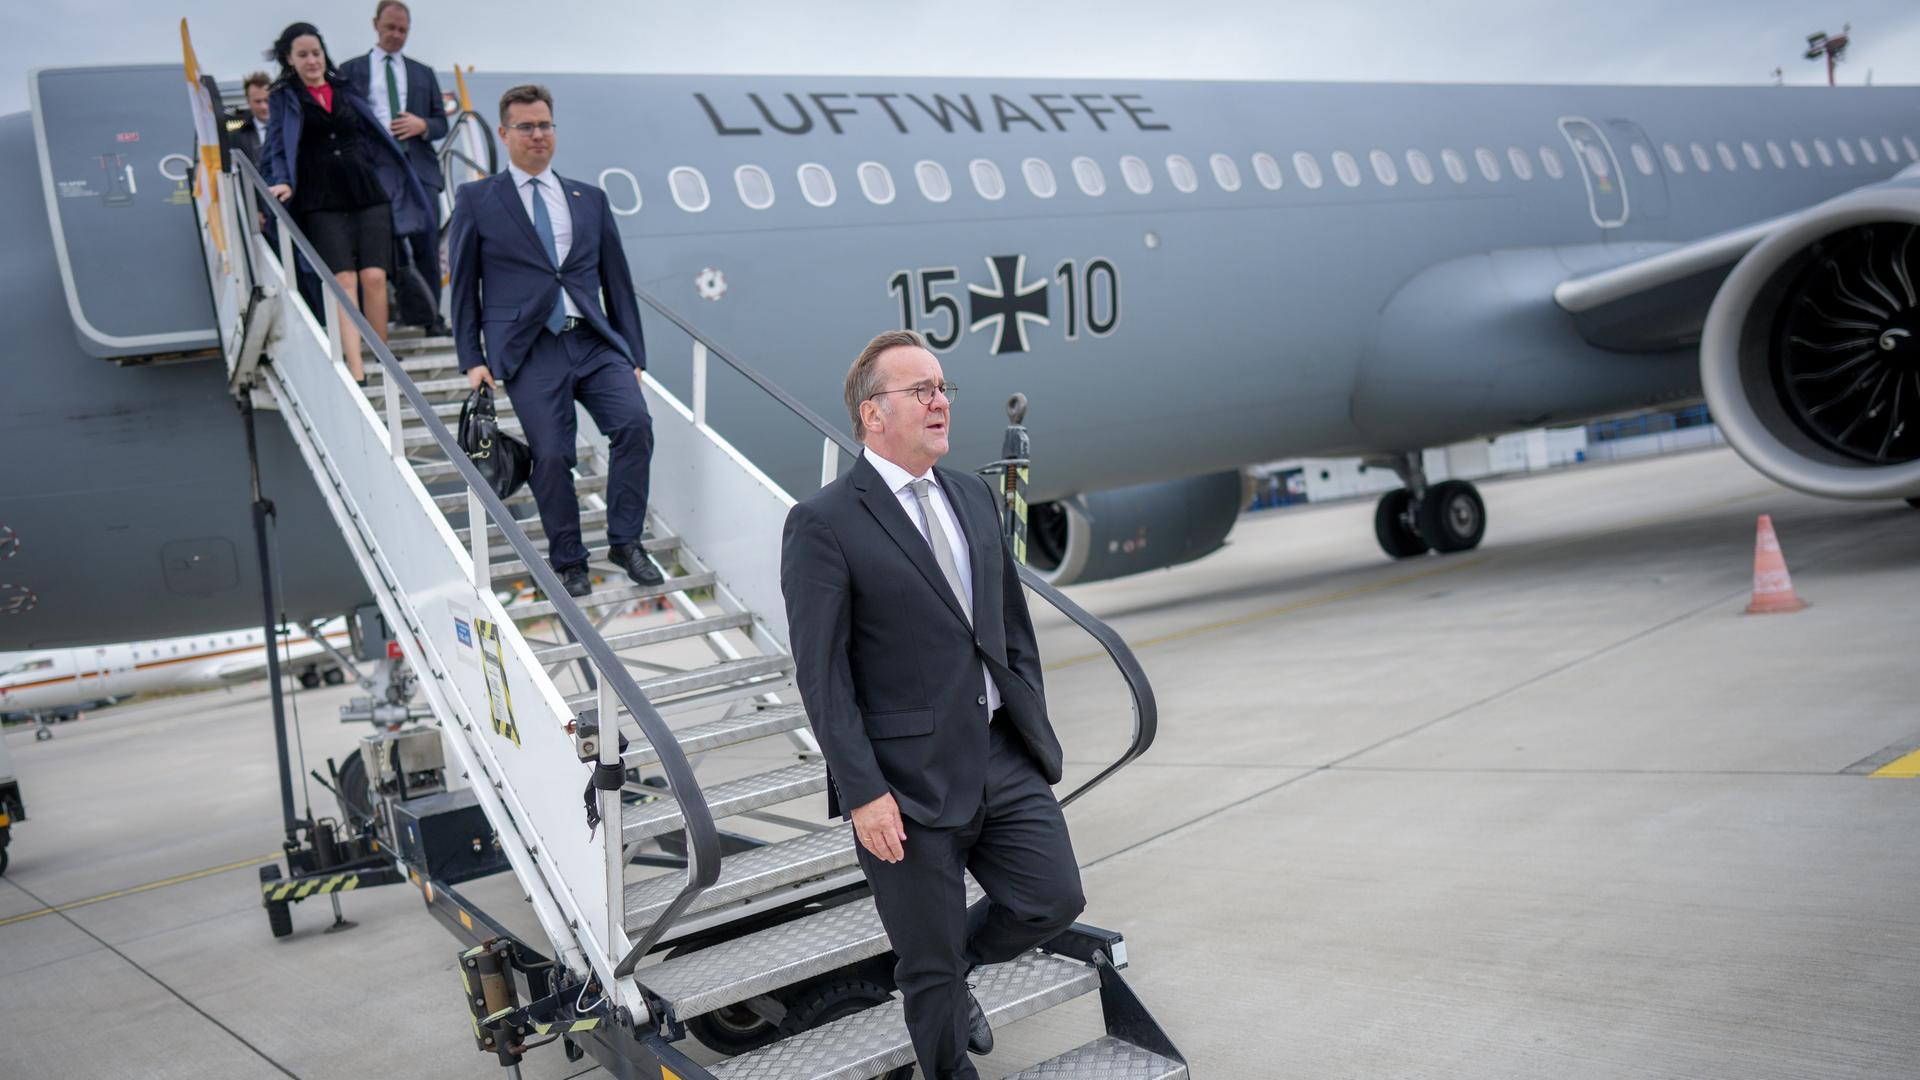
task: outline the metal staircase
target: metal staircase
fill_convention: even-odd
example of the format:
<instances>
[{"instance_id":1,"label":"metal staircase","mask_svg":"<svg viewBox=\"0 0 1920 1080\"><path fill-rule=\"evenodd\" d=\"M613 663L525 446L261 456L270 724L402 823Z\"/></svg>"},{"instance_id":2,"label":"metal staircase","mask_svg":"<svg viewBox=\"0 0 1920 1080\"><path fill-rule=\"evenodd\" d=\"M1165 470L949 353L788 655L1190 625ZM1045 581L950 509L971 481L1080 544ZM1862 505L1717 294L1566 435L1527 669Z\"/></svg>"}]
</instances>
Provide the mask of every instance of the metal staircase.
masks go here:
<instances>
[{"instance_id":1,"label":"metal staircase","mask_svg":"<svg viewBox=\"0 0 1920 1080\"><path fill-rule=\"evenodd\" d=\"M793 500L707 423L707 367L717 359L791 410L831 476L854 449L845 437L644 292L652 356L691 358L692 401L684 403L648 377L656 443L646 548L668 577L661 587L639 587L605 561L605 441L583 417L576 482L595 583L591 596L568 598L534 541L543 534L527 492L498 500L459 451L448 427L468 389L447 339L414 339L382 346L326 276L326 331L303 305L285 273L297 250L320 265L290 217L269 197L281 239L275 251L240 207L266 188L251 164L237 155L233 172L217 178L225 201L202 205L204 236L236 395L282 414L402 648L443 735L449 774L469 782L559 964L534 976L520 969L528 1005L474 1017L483 1047L554 1029L622 1076L859 1078L884 1075L913 1061L897 999L833 1002L850 984L891 990L888 944L856 863L850 829L786 805L824 792L827 776L792 684L778 580L779 528ZM1078 925L1045 948L976 974L978 999L998 1026L1097 991L1106 1025L1091 1041L1020 1076L1185 1077L1185 1063L1120 977L1126 947L1118 934ZM1125 755L1062 800L1069 803L1147 749L1156 726L1152 694L1131 654L1112 631L1035 577L1023 575L1038 597L1061 609L1109 651L1134 698L1133 739ZM421 884L450 927L478 945L503 932L450 887ZM356 320L367 343L369 386L357 388L341 365L337 327ZM746 1052L703 1068L673 1045L689 1031L710 1045ZM694 763L725 763L729 778L700 784ZM503 430L518 430L508 400L499 395ZM605 823L589 831L583 789Z\"/></svg>"}]
</instances>

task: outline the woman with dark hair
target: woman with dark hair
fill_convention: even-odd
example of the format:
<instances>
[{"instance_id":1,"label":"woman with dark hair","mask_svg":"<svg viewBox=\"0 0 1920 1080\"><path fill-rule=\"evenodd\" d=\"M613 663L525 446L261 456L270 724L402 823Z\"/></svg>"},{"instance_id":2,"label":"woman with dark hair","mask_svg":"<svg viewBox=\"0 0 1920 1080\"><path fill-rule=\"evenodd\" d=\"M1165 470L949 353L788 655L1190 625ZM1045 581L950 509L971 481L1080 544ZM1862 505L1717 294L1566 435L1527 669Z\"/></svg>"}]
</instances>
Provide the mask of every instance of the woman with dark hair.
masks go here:
<instances>
[{"instance_id":1,"label":"woman with dark hair","mask_svg":"<svg viewBox=\"0 0 1920 1080\"><path fill-rule=\"evenodd\" d=\"M271 91L269 127L260 170L275 196L285 202L323 262L384 341L388 323L387 281L393 262L396 234L409 235L431 227L432 218L426 194L390 132L379 122L371 106L334 68L317 28L304 22L289 25L274 43L274 54L282 70ZM343 351L352 376L364 386L359 335L351 321L342 318L340 329Z\"/></svg>"}]
</instances>

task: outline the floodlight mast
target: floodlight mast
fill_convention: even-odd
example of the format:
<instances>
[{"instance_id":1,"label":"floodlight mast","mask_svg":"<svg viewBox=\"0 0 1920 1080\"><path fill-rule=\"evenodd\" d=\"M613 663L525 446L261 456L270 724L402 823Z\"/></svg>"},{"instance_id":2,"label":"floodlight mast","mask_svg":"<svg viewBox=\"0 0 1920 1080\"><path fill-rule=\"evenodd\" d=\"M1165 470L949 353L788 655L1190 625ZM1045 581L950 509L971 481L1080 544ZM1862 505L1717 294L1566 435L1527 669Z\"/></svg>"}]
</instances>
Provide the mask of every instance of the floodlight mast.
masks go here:
<instances>
[{"instance_id":1,"label":"floodlight mast","mask_svg":"<svg viewBox=\"0 0 1920 1080\"><path fill-rule=\"evenodd\" d=\"M1850 24L1843 24L1843 32L1839 35L1829 37L1824 31L1807 36L1808 47L1804 55L1807 60L1816 60L1825 59L1830 87L1835 86L1835 68L1850 42Z\"/></svg>"}]
</instances>

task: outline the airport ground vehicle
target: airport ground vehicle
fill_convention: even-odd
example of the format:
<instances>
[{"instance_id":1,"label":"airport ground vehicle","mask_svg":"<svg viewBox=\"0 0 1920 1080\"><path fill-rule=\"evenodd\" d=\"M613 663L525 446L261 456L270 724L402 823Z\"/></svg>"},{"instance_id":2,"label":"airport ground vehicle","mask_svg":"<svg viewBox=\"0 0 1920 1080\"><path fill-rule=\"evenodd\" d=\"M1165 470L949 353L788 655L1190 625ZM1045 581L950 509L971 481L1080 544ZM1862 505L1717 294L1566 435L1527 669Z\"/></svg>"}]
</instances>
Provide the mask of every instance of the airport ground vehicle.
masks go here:
<instances>
[{"instance_id":1,"label":"airport ground vehicle","mask_svg":"<svg viewBox=\"0 0 1920 1080\"><path fill-rule=\"evenodd\" d=\"M19 784L5 740L0 737L0 874L5 874L9 861L8 849L12 839L12 828L18 822L26 820L25 807Z\"/></svg>"}]
</instances>

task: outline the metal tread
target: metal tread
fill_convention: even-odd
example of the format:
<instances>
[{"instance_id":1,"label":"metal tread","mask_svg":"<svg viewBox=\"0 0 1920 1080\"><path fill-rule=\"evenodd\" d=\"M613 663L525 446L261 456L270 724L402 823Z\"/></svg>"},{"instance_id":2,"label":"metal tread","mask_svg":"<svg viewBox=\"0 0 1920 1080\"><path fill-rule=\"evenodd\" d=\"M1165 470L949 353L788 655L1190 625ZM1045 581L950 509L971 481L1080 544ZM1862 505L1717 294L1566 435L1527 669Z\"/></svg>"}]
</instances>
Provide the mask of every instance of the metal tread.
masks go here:
<instances>
[{"instance_id":1,"label":"metal tread","mask_svg":"<svg viewBox=\"0 0 1920 1080\"><path fill-rule=\"evenodd\" d=\"M747 742L805 727L808 722L804 706L796 704L770 706L702 724L694 725L676 732L679 744L686 753L699 753ZM637 746L623 756L623 763L630 767L646 766L658 762L657 752L650 746Z\"/></svg>"},{"instance_id":2,"label":"metal tread","mask_svg":"<svg viewBox=\"0 0 1920 1080\"><path fill-rule=\"evenodd\" d=\"M762 1048L715 1064L710 1071L720 1080L863 1080L915 1062L904 1021L902 1002L897 998ZM980 968L974 975L975 994L991 1025L1007 1025L1099 989L1099 974L1084 964L1035 951L1007 963ZM1107 1076L1096 1073L1055 1075Z\"/></svg>"},{"instance_id":3,"label":"metal tread","mask_svg":"<svg viewBox=\"0 0 1920 1080\"><path fill-rule=\"evenodd\" d=\"M455 479L459 475L455 464L443 459L431 461L414 461L410 463L416 476L424 483ZM593 445L585 440L579 440L575 447L577 454L583 458L593 450Z\"/></svg>"},{"instance_id":4,"label":"metal tread","mask_svg":"<svg viewBox=\"0 0 1920 1080\"><path fill-rule=\"evenodd\" d=\"M585 597L574 598L576 605L584 609L666 595L680 591L707 588L716 584L716 576L711 573L698 573L667 578L663 584L658 586L630 585L599 589ZM516 621L553 615L554 607L553 601L543 600L525 604L517 604L507 608L508 615Z\"/></svg>"},{"instance_id":5,"label":"metal tread","mask_svg":"<svg viewBox=\"0 0 1920 1080\"><path fill-rule=\"evenodd\" d=\"M760 896L857 865L850 828L832 828L733 855L723 859L719 881L695 897L682 916L689 916ZM657 920L685 884L682 873L666 873L626 886L624 908L628 933L637 935Z\"/></svg>"},{"instance_id":6,"label":"metal tread","mask_svg":"<svg viewBox=\"0 0 1920 1080\"><path fill-rule=\"evenodd\" d=\"M467 378L463 375L455 377L433 380L415 381L416 388L424 395L431 395L441 393L458 393L463 396L471 390ZM370 383L365 392L369 397L375 399L384 399L386 391L384 383Z\"/></svg>"},{"instance_id":7,"label":"metal tread","mask_svg":"<svg viewBox=\"0 0 1920 1080\"><path fill-rule=\"evenodd\" d=\"M815 761L790 765L771 771L713 785L703 791L711 815L717 819L742 813L824 791L827 785L826 764ZM624 808L622 826L622 843L629 844L683 828L684 820L676 801L670 798L662 798L655 801L629 805Z\"/></svg>"},{"instance_id":8,"label":"metal tread","mask_svg":"<svg viewBox=\"0 0 1920 1080\"><path fill-rule=\"evenodd\" d=\"M603 640L616 653L629 649L731 629L743 628L751 624L751 616L744 612L728 612L696 619L684 620L636 631L604 635ZM585 647L579 643L541 647L534 650L535 657L542 665L583 658L586 654Z\"/></svg>"},{"instance_id":9,"label":"metal tread","mask_svg":"<svg viewBox=\"0 0 1920 1080\"><path fill-rule=\"evenodd\" d=\"M605 526L609 510L605 507L595 508L581 507L580 518L583 532L582 541L592 548L605 540ZM529 537L544 536L544 525L537 516L516 519L522 529ZM488 521L490 543L504 541L504 534L497 523ZM470 543L470 533L467 526L462 526L453 530L462 543Z\"/></svg>"},{"instance_id":10,"label":"metal tread","mask_svg":"<svg viewBox=\"0 0 1920 1080\"><path fill-rule=\"evenodd\" d=\"M774 675L784 675L793 669L792 659L782 653L721 661L703 667L637 680L637 684L650 700L665 698L698 690ZM577 714L594 706L598 697L594 691L567 697L566 704Z\"/></svg>"},{"instance_id":11,"label":"metal tread","mask_svg":"<svg viewBox=\"0 0 1920 1080\"><path fill-rule=\"evenodd\" d=\"M496 581L528 573L525 561L516 557L493 562L490 567L492 579ZM641 543L644 550L651 554L659 554L676 550L681 546L679 537L669 536L644 536ZM607 558L606 552L598 550L601 545L596 542L587 545L592 551L589 557L589 565L615 566ZM582 542L586 544L587 538L583 533ZM625 567L616 567L623 574Z\"/></svg>"},{"instance_id":12,"label":"metal tread","mask_svg":"<svg viewBox=\"0 0 1920 1080\"><path fill-rule=\"evenodd\" d=\"M608 478L604 473L573 476L575 494L603 491L607 487ZM433 496L435 506L444 511L465 510L469 493L464 489L457 491ZM535 502L531 486L520 489L503 502L509 506L531 504Z\"/></svg>"},{"instance_id":13,"label":"metal tread","mask_svg":"<svg viewBox=\"0 0 1920 1080\"><path fill-rule=\"evenodd\" d=\"M405 419L402 424L404 448L418 448L437 444L432 432L427 429L415 419ZM516 416L500 416L497 425L498 430L509 434L523 435L524 431L521 423ZM452 432L457 437L458 432Z\"/></svg>"},{"instance_id":14,"label":"metal tread","mask_svg":"<svg viewBox=\"0 0 1920 1080\"><path fill-rule=\"evenodd\" d=\"M1104 1035L1089 1043L1012 1075L1006 1080L1068 1080L1072 1078L1089 1078L1093 1080L1184 1080L1189 1074L1186 1065L1110 1035Z\"/></svg>"}]
</instances>

